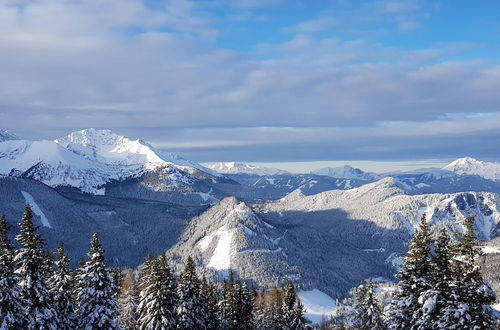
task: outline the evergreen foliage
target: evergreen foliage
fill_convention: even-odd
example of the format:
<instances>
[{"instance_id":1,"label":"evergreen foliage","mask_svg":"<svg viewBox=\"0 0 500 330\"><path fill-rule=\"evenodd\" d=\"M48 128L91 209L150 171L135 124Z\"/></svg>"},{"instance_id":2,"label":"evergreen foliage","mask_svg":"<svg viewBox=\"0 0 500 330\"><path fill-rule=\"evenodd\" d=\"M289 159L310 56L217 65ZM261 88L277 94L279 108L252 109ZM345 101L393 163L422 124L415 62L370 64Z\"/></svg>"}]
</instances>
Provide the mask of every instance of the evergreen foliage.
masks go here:
<instances>
[{"instance_id":1,"label":"evergreen foliage","mask_svg":"<svg viewBox=\"0 0 500 330\"><path fill-rule=\"evenodd\" d=\"M165 257L162 255L156 259L148 261L148 267L143 275L145 278L143 282L144 286L140 294L140 302L138 308L138 329L145 330L175 329L178 324L176 312L177 304L176 284L173 276L171 270L168 265Z\"/></svg>"},{"instance_id":2,"label":"evergreen foliage","mask_svg":"<svg viewBox=\"0 0 500 330\"><path fill-rule=\"evenodd\" d=\"M130 330L135 330L139 329L138 324L139 312L138 314L139 296L139 290L133 273L131 272L126 275L122 281L121 286L118 303L119 305L119 311L118 324L125 329Z\"/></svg>"},{"instance_id":3,"label":"evergreen foliage","mask_svg":"<svg viewBox=\"0 0 500 330\"><path fill-rule=\"evenodd\" d=\"M430 261L430 253L431 239L425 215L424 214L418 227L409 242L409 248L404 260L402 269L398 275L399 282L393 299L387 310L387 325L389 329L410 329L413 324L417 321L418 315L417 310L420 296L431 287L430 278L430 272L431 268Z\"/></svg>"},{"instance_id":4,"label":"evergreen foliage","mask_svg":"<svg viewBox=\"0 0 500 330\"><path fill-rule=\"evenodd\" d=\"M21 289L17 284L17 279L14 273L15 268L13 259L14 257L14 250L8 238L8 233L10 228L4 216L0 216L0 329L10 329L23 328L25 325L25 310L26 302L21 296Z\"/></svg>"},{"instance_id":5,"label":"evergreen foliage","mask_svg":"<svg viewBox=\"0 0 500 330\"><path fill-rule=\"evenodd\" d=\"M118 313L118 308L115 296L115 285L110 275L110 273L105 263L103 250L100 244L97 234L93 234L91 242L91 247L88 256L89 260L85 264L78 278L79 284L79 294L78 298L79 304L79 328L87 330L96 329L118 329L120 328L115 321Z\"/></svg>"},{"instance_id":6,"label":"evergreen foliage","mask_svg":"<svg viewBox=\"0 0 500 330\"><path fill-rule=\"evenodd\" d=\"M178 315L179 317L179 329L204 329L203 319L207 317L203 315L203 309L201 305L200 290L200 281L196 274L195 265L193 259L189 256L185 267L181 273L179 281L178 291L179 299Z\"/></svg>"},{"instance_id":7,"label":"evergreen foliage","mask_svg":"<svg viewBox=\"0 0 500 330\"><path fill-rule=\"evenodd\" d=\"M44 245L44 241L36 232L38 228L33 223L33 216L31 208L27 204L20 225L20 231L16 239L22 247L16 252L15 261L17 265L16 273L18 277L18 283L22 288L21 293L23 298L27 301L26 308L26 329L58 329L60 325L58 316L46 284L45 276L46 268L46 256L41 249Z\"/></svg>"},{"instance_id":8,"label":"evergreen foliage","mask_svg":"<svg viewBox=\"0 0 500 330\"><path fill-rule=\"evenodd\" d=\"M75 283L73 273L69 268L69 259L65 252L63 242L57 247L54 271L48 282L49 284L49 289L52 296L54 309L56 309L60 320L59 329L69 329L67 330L75 329L77 324L77 318L75 312L76 308L74 298L74 293Z\"/></svg>"},{"instance_id":9,"label":"evergreen foliage","mask_svg":"<svg viewBox=\"0 0 500 330\"><path fill-rule=\"evenodd\" d=\"M355 289L353 291L353 307L355 318L355 323L360 330L377 330L386 329L382 317L383 313L379 303L375 295L374 285L371 281L367 283L363 283Z\"/></svg>"}]
</instances>

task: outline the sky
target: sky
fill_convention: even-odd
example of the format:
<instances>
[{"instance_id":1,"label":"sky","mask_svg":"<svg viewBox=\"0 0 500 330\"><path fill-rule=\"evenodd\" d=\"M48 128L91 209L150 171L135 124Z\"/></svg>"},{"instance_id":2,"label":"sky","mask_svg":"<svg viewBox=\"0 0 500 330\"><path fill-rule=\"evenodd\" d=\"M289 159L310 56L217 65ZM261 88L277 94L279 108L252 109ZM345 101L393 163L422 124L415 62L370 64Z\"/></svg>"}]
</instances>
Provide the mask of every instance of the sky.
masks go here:
<instances>
[{"instance_id":1,"label":"sky","mask_svg":"<svg viewBox=\"0 0 500 330\"><path fill-rule=\"evenodd\" d=\"M470 156L485 160L500 160L500 38L500 1L431 0L357 0L31 0L0 0L0 127L29 139L52 139L87 127L108 128L120 134L149 141L154 146L200 162L233 161L280 164L299 167L320 162L358 162L404 168L408 162L441 164L458 157Z\"/></svg>"}]
</instances>

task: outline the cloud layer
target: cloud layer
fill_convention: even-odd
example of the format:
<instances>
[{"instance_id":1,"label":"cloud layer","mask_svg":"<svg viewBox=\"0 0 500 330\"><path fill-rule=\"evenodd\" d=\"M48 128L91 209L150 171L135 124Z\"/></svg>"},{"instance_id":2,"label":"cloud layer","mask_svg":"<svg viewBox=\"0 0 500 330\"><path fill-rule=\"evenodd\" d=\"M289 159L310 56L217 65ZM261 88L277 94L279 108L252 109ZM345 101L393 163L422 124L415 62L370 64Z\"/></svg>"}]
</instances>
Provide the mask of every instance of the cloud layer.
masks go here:
<instances>
[{"instance_id":1,"label":"cloud layer","mask_svg":"<svg viewBox=\"0 0 500 330\"><path fill-rule=\"evenodd\" d=\"M292 23L283 22L274 33L283 37L285 41L253 43L248 51L223 49L217 42L227 32L220 22L228 15L251 14L247 24L256 24L252 19L277 6L285 6L281 1L248 0L225 2L172 0L156 2L141 0L10 0L0 3L0 127L31 138L52 138L72 130L87 127L107 127L125 134L144 137L160 147L175 151L200 161L234 160L263 161L453 157L468 154L492 159L499 138L500 118L500 66L479 57L472 59L456 59L457 52L471 45L464 43L441 42L426 48L398 47L386 44L364 30L375 26L403 33L425 24L426 9L417 1L367 3L349 25L345 20L356 9L343 7L318 11L317 16Z\"/></svg>"}]
</instances>

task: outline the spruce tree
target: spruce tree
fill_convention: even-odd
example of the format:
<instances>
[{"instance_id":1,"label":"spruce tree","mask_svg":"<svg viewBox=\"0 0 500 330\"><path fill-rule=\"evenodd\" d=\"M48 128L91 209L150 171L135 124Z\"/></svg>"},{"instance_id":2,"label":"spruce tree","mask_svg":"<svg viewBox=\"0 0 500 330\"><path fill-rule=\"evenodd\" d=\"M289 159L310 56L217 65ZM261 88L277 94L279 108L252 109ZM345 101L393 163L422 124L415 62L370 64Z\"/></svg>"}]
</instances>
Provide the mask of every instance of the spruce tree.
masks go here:
<instances>
[{"instance_id":1,"label":"spruce tree","mask_svg":"<svg viewBox=\"0 0 500 330\"><path fill-rule=\"evenodd\" d=\"M354 322L360 330L380 330L385 328L382 317L382 311L378 301L375 295L375 288L372 282L363 283L354 290L353 295L354 301L353 306L355 319Z\"/></svg>"},{"instance_id":2,"label":"spruce tree","mask_svg":"<svg viewBox=\"0 0 500 330\"><path fill-rule=\"evenodd\" d=\"M61 242L58 248L57 247L55 262L55 267L53 273L48 282L49 284L49 289L52 296L54 307L56 309L60 319L59 328L71 330L76 328L77 322L75 311L76 308L73 294L75 286L75 282L73 273L69 268L69 258L65 253L64 246Z\"/></svg>"},{"instance_id":3,"label":"spruce tree","mask_svg":"<svg viewBox=\"0 0 500 330\"><path fill-rule=\"evenodd\" d=\"M115 321L118 311L118 307L115 295L115 285L111 277L110 272L106 266L104 258L104 252L99 242L98 235L94 234L91 241L91 247L88 256L89 260L85 264L78 278L79 286L79 294L78 298L79 306L79 328L87 330L96 329L121 329Z\"/></svg>"},{"instance_id":4,"label":"spruce tree","mask_svg":"<svg viewBox=\"0 0 500 330\"><path fill-rule=\"evenodd\" d=\"M240 303L239 305L240 309L239 314L240 312L240 329L244 330L248 330L253 329L253 313L252 298L251 293L245 281L239 287L239 297Z\"/></svg>"},{"instance_id":5,"label":"spruce tree","mask_svg":"<svg viewBox=\"0 0 500 330\"><path fill-rule=\"evenodd\" d=\"M118 324L123 328L129 330L138 330L138 321L139 315L138 310L139 300L139 292L136 281L132 272L130 272L123 279L118 300L119 310Z\"/></svg>"},{"instance_id":6,"label":"spruce tree","mask_svg":"<svg viewBox=\"0 0 500 330\"><path fill-rule=\"evenodd\" d=\"M282 328L285 329L294 330L305 329L305 324L302 309L299 308L300 301L296 293L294 285L289 281L287 285L284 289L283 297L281 306L282 314Z\"/></svg>"},{"instance_id":7,"label":"spruce tree","mask_svg":"<svg viewBox=\"0 0 500 330\"><path fill-rule=\"evenodd\" d=\"M178 324L176 312L177 303L176 284L170 268L168 265L165 257L162 255L149 263L144 283L145 285L141 291L138 309L139 318L138 323L138 328L142 330L148 330L175 329Z\"/></svg>"},{"instance_id":8,"label":"spruce tree","mask_svg":"<svg viewBox=\"0 0 500 330\"><path fill-rule=\"evenodd\" d=\"M16 273L18 276L18 282L22 289L22 297L27 300L26 311L26 318L27 320L26 329L58 329L60 324L56 309L54 307L44 276L46 261L44 257L46 256L41 249L44 243L40 235L36 234L38 227L34 226L32 211L29 205L27 205L24 212L20 225L20 233L15 237L22 247L17 252L15 259L17 266Z\"/></svg>"},{"instance_id":9,"label":"spruce tree","mask_svg":"<svg viewBox=\"0 0 500 330\"><path fill-rule=\"evenodd\" d=\"M203 322L206 329L217 329L221 328L219 316L219 296L217 290L217 288L213 282L203 277L200 290L201 290L200 298L201 300L201 306L203 310L202 314L204 318Z\"/></svg>"},{"instance_id":10,"label":"spruce tree","mask_svg":"<svg viewBox=\"0 0 500 330\"><path fill-rule=\"evenodd\" d=\"M14 256L14 250L8 238L8 233L10 228L4 216L0 216L0 329L20 329L25 328L25 307L27 306L27 302L21 297L21 289L17 284L17 278L14 273L14 268L15 268L13 260Z\"/></svg>"},{"instance_id":11,"label":"spruce tree","mask_svg":"<svg viewBox=\"0 0 500 330\"><path fill-rule=\"evenodd\" d=\"M484 280L480 272L480 268L476 263L476 259L479 253L474 230L474 217L468 217L465 222L465 232L460 238L459 242L455 247L455 254L453 260L453 275L455 279L455 304L448 307L446 315L446 321L453 326L451 328L461 329L463 328L472 329L493 329L495 326L495 321L492 310L490 306L496 299L495 294L491 288Z\"/></svg>"},{"instance_id":12,"label":"spruce tree","mask_svg":"<svg viewBox=\"0 0 500 330\"><path fill-rule=\"evenodd\" d=\"M178 312L179 322L178 329L191 329L195 330L204 328L203 321L203 315L202 317L203 309L200 303L200 283L196 274L196 270L194 262L192 258L188 257L186 265L180 275L178 288L179 302Z\"/></svg>"},{"instance_id":13,"label":"spruce tree","mask_svg":"<svg viewBox=\"0 0 500 330\"><path fill-rule=\"evenodd\" d=\"M414 325L417 320L416 312L419 307L419 299L421 295L431 287L430 278L431 265L430 264L430 249L431 239L425 215L424 214L419 225L409 242L409 248L407 254L404 259L403 268L397 276L399 280L397 287L392 300L387 309L387 327L390 329L409 329Z\"/></svg>"}]
</instances>

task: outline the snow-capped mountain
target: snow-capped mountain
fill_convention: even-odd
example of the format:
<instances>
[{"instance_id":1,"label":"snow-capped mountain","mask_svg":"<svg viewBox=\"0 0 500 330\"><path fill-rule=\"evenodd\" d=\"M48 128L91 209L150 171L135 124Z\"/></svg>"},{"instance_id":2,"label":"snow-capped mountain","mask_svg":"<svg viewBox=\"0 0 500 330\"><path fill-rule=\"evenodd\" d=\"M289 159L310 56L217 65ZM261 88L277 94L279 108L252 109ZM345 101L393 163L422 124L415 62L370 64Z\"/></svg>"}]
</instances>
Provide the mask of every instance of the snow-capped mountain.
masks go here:
<instances>
[{"instance_id":1,"label":"snow-capped mountain","mask_svg":"<svg viewBox=\"0 0 500 330\"><path fill-rule=\"evenodd\" d=\"M12 140L0 142L0 174L20 176L36 179L53 187L66 186L77 188L84 192L91 193L104 193L103 186L111 182L122 181L132 178L138 178L152 171L161 171L164 179L168 179L172 187L190 183L200 172L212 177L219 177L220 175L198 164L186 160L176 155L158 152L150 145L140 140L133 140L116 134L108 130L86 129L52 141L40 141Z\"/></svg>"},{"instance_id":2,"label":"snow-capped mountain","mask_svg":"<svg viewBox=\"0 0 500 330\"><path fill-rule=\"evenodd\" d=\"M0 129L0 142L6 141L9 140L15 140L20 139L15 135L13 134L8 131Z\"/></svg>"},{"instance_id":3,"label":"snow-capped mountain","mask_svg":"<svg viewBox=\"0 0 500 330\"><path fill-rule=\"evenodd\" d=\"M224 174L244 174L264 176L269 175L273 175L290 174L287 171L275 168L267 167L262 167L250 164L235 162L223 162L207 165L207 167L219 173Z\"/></svg>"},{"instance_id":4,"label":"snow-capped mountain","mask_svg":"<svg viewBox=\"0 0 500 330\"><path fill-rule=\"evenodd\" d=\"M373 173L365 172L357 168L354 168L348 165L338 167L328 167L317 169L310 172L318 175L323 175L337 178L350 179L355 179L360 180L371 181L379 179L381 176L377 174Z\"/></svg>"},{"instance_id":5,"label":"snow-capped mountain","mask_svg":"<svg viewBox=\"0 0 500 330\"><path fill-rule=\"evenodd\" d=\"M500 181L500 162L490 162L480 161L470 157L466 157L464 158L460 158L442 168L444 169L462 175L476 175L487 179L496 181Z\"/></svg>"}]
</instances>

